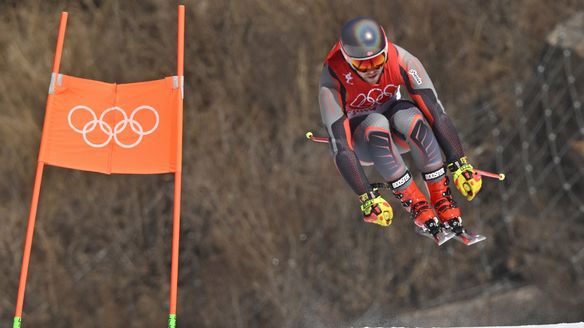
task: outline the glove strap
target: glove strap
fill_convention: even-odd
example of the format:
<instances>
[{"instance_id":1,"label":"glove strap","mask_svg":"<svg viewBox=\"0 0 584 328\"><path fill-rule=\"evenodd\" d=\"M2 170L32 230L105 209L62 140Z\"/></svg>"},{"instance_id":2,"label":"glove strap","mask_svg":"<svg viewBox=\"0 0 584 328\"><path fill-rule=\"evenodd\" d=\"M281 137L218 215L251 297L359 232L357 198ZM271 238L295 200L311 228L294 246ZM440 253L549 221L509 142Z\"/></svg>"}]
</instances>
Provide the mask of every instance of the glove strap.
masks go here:
<instances>
[{"instance_id":1,"label":"glove strap","mask_svg":"<svg viewBox=\"0 0 584 328\"><path fill-rule=\"evenodd\" d=\"M460 158L460 159L449 164L448 163L448 167L451 172L455 172L465 165L467 165L468 164L466 155L465 157Z\"/></svg>"},{"instance_id":2,"label":"glove strap","mask_svg":"<svg viewBox=\"0 0 584 328\"><path fill-rule=\"evenodd\" d=\"M378 189L373 189L372 191L368 192L365 193L359 196L359 200L363 203L369 200L374 199L379 196L380 196L380 192L379 194Z\"/></svg>"}]
</instances>

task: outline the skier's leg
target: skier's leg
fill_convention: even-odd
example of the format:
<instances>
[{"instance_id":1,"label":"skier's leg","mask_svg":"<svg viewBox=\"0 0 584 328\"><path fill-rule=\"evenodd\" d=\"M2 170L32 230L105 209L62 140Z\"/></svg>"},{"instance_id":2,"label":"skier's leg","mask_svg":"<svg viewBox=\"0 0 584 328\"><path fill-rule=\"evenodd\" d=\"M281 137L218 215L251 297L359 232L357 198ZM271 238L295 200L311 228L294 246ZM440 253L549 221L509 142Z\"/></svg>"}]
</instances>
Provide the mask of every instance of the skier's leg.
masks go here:
<instances>
[{"instance_id":1,"label":"skier's leg","mask_svg":"<svg viewBox=\"0 0 584 328\"><path fill-rule=\"evenodd\" d=\"M370 161L374 163L376 169L386 180L390 182L393 192L402 203L408 212L410 212L415 223L419 226L423 226L428 222L437 223L434 212L427 202L426 198L423 194L417 187L412 178L398 150L393 141L389 128L389 122L384 115L377 113L373 113L368 115L365 119L361 118L353 133L353 137L355 142L354 146L357 156L361 160Z\"/></svg>"},{"instance_id":2,"label":"skier's leg","mask_svg":"<svg viewBox=\"0 0 584 328\"><path fill-rule=\"evenodd\" d=\"M433 172L443 167L443 159L440 147L432 130L421 112L413 103L406 101L398 101L387 114L390 120L390 125L392 129L399 137L407 142L411 151L416 166L422 173Z\"/></svg>"},{"instance_id":3,"label":"skier's leg","mask_svg":"<svg viewBox=\"0 0 584 328\"><path fill-rule=\"evenodd\" d=\"M385 180L390 181L396 180L406 172L407 168L391 137L389 121L384 115L377 113L373 113L366 116L356 127L353 135L355 143L355 148L358 158L363 160L372 162L378 172L382 175Z\"/></svg>"},{"instance_id":4,"label":"skier's leg","mask_svg":"<svg viewBox=\"0 0 584 328\"><path fill-rule=\"evenodd\" d=\"M435 209L441 221L447 221L456 218L460 221L460 210L453 201L449 187L440 147L434 134L431 128L424 118L421 112L413 103L402 101L395 105L392 109L391 114L390 123L395 132L403 137L409 145L417 168L421 171L429 191L431 202Z\"/></svg>"}]
</instances>

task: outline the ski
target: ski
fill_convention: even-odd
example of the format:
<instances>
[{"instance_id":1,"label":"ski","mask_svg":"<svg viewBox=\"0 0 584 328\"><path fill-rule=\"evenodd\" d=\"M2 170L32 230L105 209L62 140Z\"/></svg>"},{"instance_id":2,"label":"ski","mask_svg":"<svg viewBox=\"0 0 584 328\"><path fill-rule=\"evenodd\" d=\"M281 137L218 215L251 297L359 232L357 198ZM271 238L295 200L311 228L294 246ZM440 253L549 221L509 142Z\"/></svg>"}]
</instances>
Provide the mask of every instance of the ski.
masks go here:
<instances>
[{"instance_id":1,"label":"ski","mask_svg":"<svg viewBox=\"0 0 584 328\"><path fill-rule=\"evenodd\" d=\"M469 230L462 226L462 225L458 219L453 219L444 223L444 229L449 232L453 233L456 240L468 246L475 244L482 241L486 239L484 235L477 234Z\"/></svg>"},{"instance_id":2,"label":"ski","mask_svg":"<svg viewBox=\"0 0 584 328\"><path fill-rule=\"evenodd\" d=\"M440 246L449 240L456 236L453 232L447 231L443 229L435 234L432 234L427 230L423 228L417 227L416 232L421 235L431 239L439 246Z\"/></svg>"},{"instance_id":3,"label":"ski","mask_svg":"<svg viewBox=\"0 0 584 328\"><path fill-rule=\"evenodd\" d=\"M439 246L440 246L457 235L453 232L445 229L441 226L435 221L430 220L422 227L416 227L416 232L421 235L431 239Z\"/></svg>"},{"instance_id":4,"label":"ski","mask_svg":"<svg viewBox=\"0 0 584 328\"><path fill-rule=\"evenodd\" d=\"M466 229L463 229L463 232L460 233L455 235L456 240L468 246L469 246L482 241L486 239L486 237L482 235L478 234L476 234Z\"/></svg>"}]
</instances>

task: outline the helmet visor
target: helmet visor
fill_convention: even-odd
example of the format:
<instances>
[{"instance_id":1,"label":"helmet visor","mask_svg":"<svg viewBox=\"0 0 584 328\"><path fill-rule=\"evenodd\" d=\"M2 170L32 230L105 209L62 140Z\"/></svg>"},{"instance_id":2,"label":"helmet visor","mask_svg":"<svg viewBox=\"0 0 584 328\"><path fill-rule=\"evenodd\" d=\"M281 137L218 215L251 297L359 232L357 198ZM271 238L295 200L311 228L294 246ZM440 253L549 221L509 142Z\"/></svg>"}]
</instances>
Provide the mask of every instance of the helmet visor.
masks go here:
<instances>
[{"instance_id":1,"label":"helmet visor","mask_svg":"<svg viewBox=\"0 0 584 328\"><path fill-rule=\"evenodd\" d=\"M361 72L365 72L378 69L384 65L386 61L386 52L382 51L377 55L371 58L364 59L350 58L350 63L353 68Z\"/></svg>"}]
</instances>

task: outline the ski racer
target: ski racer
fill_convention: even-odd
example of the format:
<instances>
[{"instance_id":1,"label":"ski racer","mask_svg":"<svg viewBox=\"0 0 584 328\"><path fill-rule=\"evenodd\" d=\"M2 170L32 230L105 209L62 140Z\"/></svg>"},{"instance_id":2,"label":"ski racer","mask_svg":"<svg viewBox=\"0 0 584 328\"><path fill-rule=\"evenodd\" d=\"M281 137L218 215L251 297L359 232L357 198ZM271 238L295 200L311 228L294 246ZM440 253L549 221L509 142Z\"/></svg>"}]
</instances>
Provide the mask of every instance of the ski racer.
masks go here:
<instances>
[{"instance_id":1,"label":"ski racer","mask_svg":"<svg viewBox=\"0 0 584 328\"><path fill-rule=\"evenodd\" d=\"M393 214L391 206L369 182L361 165L372 165L390 185L392 192L401 202L419 228L434 235L444 227L462 227L461 212L452 197L446 172L446 166L451 172L455 186L468 201L472 200L481 189L482 181L465 156L457 131L438 98L432 82L419 60L403 48L390 42L381 26L371 18L357 17L345 23L341 30L340 39L329 52L323 65L319 88L319 100L321 116L328 133L335 164L343 178L358 196L364 221L386 226L392 224ZM415 164L422 175L430 194L430 203L417 186L403 160L401 154L410 151ZM413 102L400 99L400 86L407 90Z\"/></svg>"}]
</instances>

